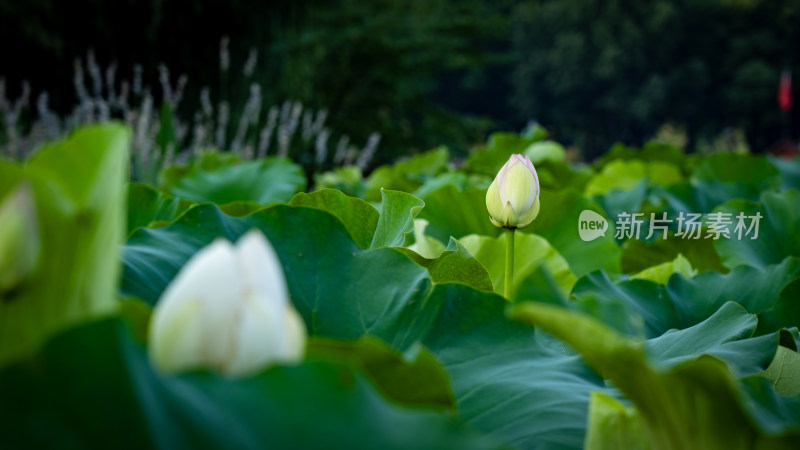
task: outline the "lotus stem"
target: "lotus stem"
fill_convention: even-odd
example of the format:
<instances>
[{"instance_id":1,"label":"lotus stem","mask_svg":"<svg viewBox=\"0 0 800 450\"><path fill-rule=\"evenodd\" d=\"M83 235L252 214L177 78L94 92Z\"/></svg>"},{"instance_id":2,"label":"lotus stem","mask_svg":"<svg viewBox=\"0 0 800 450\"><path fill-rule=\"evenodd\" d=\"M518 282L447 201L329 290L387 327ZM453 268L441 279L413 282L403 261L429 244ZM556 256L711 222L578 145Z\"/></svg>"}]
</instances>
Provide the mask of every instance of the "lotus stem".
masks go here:
<instances>
[{"instance_id":1,"label":"lotus stem","mask_svg":"<svg viewBox=\"0 0 800 450\"><path fill-rule=\"evenodd\" d=\"M504 290L506 299L511 300L513 285L514 263L514 246L515 228L506 228L505 232L506 234L506 254L505 277L505 281Z\"/></svg>"}]
</instances>

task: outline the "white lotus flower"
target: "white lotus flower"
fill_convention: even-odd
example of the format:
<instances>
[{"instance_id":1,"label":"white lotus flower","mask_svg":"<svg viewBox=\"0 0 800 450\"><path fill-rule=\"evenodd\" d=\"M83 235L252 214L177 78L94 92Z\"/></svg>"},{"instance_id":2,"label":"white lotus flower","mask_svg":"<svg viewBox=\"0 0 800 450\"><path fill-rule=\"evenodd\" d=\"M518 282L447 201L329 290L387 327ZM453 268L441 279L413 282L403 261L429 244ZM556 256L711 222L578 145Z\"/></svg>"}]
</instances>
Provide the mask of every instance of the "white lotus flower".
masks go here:
<instances>
[{"instance_id":1,"label":"white lotus flower","mask_svg":"<svg viewBox=\"0 0 800 450\"><path fill-rule=\"evenodd\" d=\"M538 176L534 167L527 155L513 154L499 172L487 191L486 202L491 221L496 227L511 228L523 228L529 226L538 215L540 207L539 197L540 191Z\"/></svg>"},{"instance_id":2,"label":"white lotus flower","mask_svg":"<svg viewBox=\"0 0 800 450\"><path fill-rule=\"evenodd\" d=\"M288 291L281 264L273 249L261 232L254 230L241 237L235 245L224 239L218 239L198 252L188 261L162 295L152 314L149 332L149 354L156 367L166 372L176 372L200 368L210 368L232 377L250 374L272 363L296 363L302 359L305 350L306 332L304 322L289 300Z\"/></svg>"}]
</instances>

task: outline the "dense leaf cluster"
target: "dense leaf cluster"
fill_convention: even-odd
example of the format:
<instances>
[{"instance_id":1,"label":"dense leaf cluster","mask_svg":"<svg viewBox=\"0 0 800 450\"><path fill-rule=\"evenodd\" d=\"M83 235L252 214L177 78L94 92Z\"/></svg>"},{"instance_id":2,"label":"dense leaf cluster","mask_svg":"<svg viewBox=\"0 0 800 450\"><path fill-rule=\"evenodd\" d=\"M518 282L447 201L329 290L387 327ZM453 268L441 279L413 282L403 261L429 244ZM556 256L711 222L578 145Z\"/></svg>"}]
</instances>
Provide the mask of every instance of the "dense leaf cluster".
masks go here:
<instances>
[{"instance_id":1,"label":"dense leaf cluster","mask_svg":"<svg viewBox=\"0 0 800 450\"><path fill-rule=\"evenodd\" d=\"M0 201L22 176L29 180L36 194L36 209L48 221L41 265L10 292L0 292L0 447L43 446L71 448L448 448L792 448L800 435L800 310L797 305L800 282L799 160L783 161L738 153L687 157L674 148L652 143L638 150L617 146L595 166L578 168L565 163L563 148L537 134L498 134L456 170L444 148L378 170L361 184L362 199L333 189L306 190L306 181L293 162L276 158L243 163L212 153L164 171L157 185L127 184L127 235L122 211L125 176L119 169L126 156L128 132L120 126L85 129L40 151L26 166L0 162ZM311 334L305 361L294 367L275 366L234 381L203 370L177 375L162 375L147 361L147 324L151 309L175 275L195 253L218 237L235 240L254 227L271 241L283 267L292 300ZM588 243L578 237L578 216L587 208L612 219L618 210L664 213L742 211L763 216L759 239L684 240L671 227L667 239L616 239L612 231ZM535 163L542 187L540 217L515 240L517 260L511 299L502 298L505 236L489 224L483 196L494 173L512 152L525 152ZM112 308L95 310L87 299Z\"/></svg>"}]
</instances>

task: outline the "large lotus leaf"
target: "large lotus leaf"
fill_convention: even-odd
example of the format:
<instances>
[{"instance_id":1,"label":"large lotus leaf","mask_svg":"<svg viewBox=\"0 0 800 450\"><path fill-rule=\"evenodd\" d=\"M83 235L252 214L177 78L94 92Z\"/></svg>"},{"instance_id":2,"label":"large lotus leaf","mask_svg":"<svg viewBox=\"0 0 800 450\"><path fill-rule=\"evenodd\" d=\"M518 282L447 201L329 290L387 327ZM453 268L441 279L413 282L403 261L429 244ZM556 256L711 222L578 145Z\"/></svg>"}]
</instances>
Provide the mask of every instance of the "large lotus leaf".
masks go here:
<instances>
[{"instance_id":1,"label":"large lotus leaf","mask_svg":"<svg viewBox=\"0 0 800 450\"><path fill-rule=\"evenodd\" d=\"M538 123L534 123L528 125L520 134L523 138L537 140L546 139L549 135L548 131Z\"/></svg>"},{"instance_id":2,"label":"large lotus leaf","mask_svg":"<svg viewBox=\"0 0 800 450\"><path fill-rule=\"evenodd\" d=\"M304 189L306 184L305 175L301 167L286 159L278 158L269 158L264 160L246 162L236 165L227 165L213 171L196 169L178 180L169 191L173 195L199 203L208 202L222 204L238 201L250 201L264 204L288 202L294 194Z\"/></svg>"},{"instance_id":3,"label":"large lotus leaf","mask_svg":"<svg viewBox=\"0 0 800 450\"><path fill-rule=\"evenodd\" d=\"M379 212L371 205L361 199L350 197L337 190L329 189L324 189L310 193L298 193L288 204L292 206L301 206L324 210L330 213L342 221L354 241L362 248L369 248L372 242L379 219Z\"/></svg>"},{"instance_id":4,"label":"large lotus leaf","mask_svg":"<svg viewBox=\"0 0 800 450\"><path fill-rule=\"evenodd\" d=\"M660 206L661 210L668 213L668 218L675 220L682 211L684 214L693 213L706 213L711 211L717 204L702 191L695 188L690 181L686 180L668 187L654 187L651 192Z\"/></svg>"},{"instance_id":5,"label":"large lotus leaf","mask_svg":"<svg viewBox=\"0 0 800 450\"><path fill-rule=\"evenodd\" d=\"M380 189L413 192L426 181L446 169L449 157L449 152L444 146L436 149L416 155L408 159L400 161L392 165L378 167L369 177L366 184L366 199L370 201L376 201L381 198Z\"/></svg>"},{"instance_id":6,"label":"large lotus leaf","mask_svg":"<svg viewBox=\"0 0 800 450\"><path fill-rule=\"evenodd\" d=\"M592 176L592 172L590 168L586 166L574 168L567 163L554 161L545 161L535 164L535 167L541 188L556 191L569 188L582 192L585 188L586 184Z\"/></svg>"},{"instance_id":7,"label":"large lotus leaf","mask_svg":"<svg viewBox=\"0 0 800 450\"><path fill-rule=\"evenodd\" d=\"M397 403L409 406L428 407L455 411L455 401L447 373L431 352L420 345L416 345L403 354L392 349L380 340L372 337L365 337L355 341L347 342L324 338L312 338L309 342L307 350L307 359L328 361L340 364L345 363L366 374L382 393Z\"/></svg>"},{"instance_id":8,"label":"large lotus leaf","mask_svg":"<svg viewBox=\"0 0 800 450\"><path fill-rule=\"evenodd\" d=\"M651 366L660 369L667 369L703 355L711 355L726 363L728 367L737 377L741 377L761 373L772 361L779 343L779 332L774 332L764 336L753 337L758 320L737 303L727 302L709 318L691 327L679 330L673 329L645 342L644 347L649 356Z\"/></svg>"},{"instance_id":9,"label":"large lotus leaf","mask_svg":"<svg viewBox=\"0 0 800 450\"><path fill-rule=\"evenodd\" d=\"M763 433L745 448L768 449L793 449L796 445L794 441L800 433L800 396L786 397L781 395L772 388L769 381L760 376L755 375L743 379L736 393L741 398L741 403L749 418ZM657 442L650 442L647 438L643 426L641 416L635 408L624 406L613 397L600 393L593 393L589 416L589 426L584 450L646 449L659 448ZM781 439L774 439L773 435L788 435Z\"/></svg>"},{"instance_id":10,"label":"large lotus leaf","mask_svg":"<svg viewBox=\"0 0 800 450\"><path fill-rule=\"evenodd\" d=\"M246 216L264 208L264 205L255 202L247 201L237 201L221 205L217 205L221 211L227 215L235 217L241 217ZM160 226L168 225L172 222L159 222L151 225L151 228L156 228Z\"/></svg>"},{"instance_id":11,"label":"large lotus leaf","mask_svg":"<svg viewBox=\"0 0 800 450\"><path fill-rule=\"evenodd\" d=\"M440 241L425 234L425 231L428 225L427 221L423 219L415 219L414 224L414 243L408 247L411 250L423 257L429 259L434 259L439 257L446 249L445 245Z\"/></svg>"},{"instance_id":12,"label":"large lotus leaf","mask_svg":"<svg viewBox=\"0 0 800 450\"><path fill-rule=\"evenodd\" d=\"M565 160L566 152L562 145L554 141L538 141L528 146L523 153L528 156L533 164L538 164L547 161L562 162Z\"/></svg>"},{"instance_id":13,"label":"large lotus leaf","mask_svg":"<svg viewBox=\"0 0 800 450\"><path fill-rule=\"evenodd\" d=\"M761 156L737 154L718 154L710 156L701 162L688 181L677 184L664 189L656 188L654 195L663 198L667 204L666 210L670 217L677 217L679 212L690 213L709 213L717 206L730 200L739 198L756 201L763 191L779 187L779 178L777 169Z\"/></svg>"},{"instance_id":14,"label":"large lotus leaf","mask_svg":"<svg viewBox=\"0 0 800 450\"><path fill-rule=\"evenodd\" d=\"M198 250L220 236L233 240L250 228L258 226L254 219L254 215L237 218L230 217L215 207L200 205L175 224L160 230L141 230L133 235L124 248L125 275L123 279L122 290L124 294L141 298L151 304L155 303L160 294L182 265ZM319 247L324 247L327 236L335 242L339 232L345 228L361 247L373 242L373 235L369 234L372 224L378 229L373 232L385 243L395 245L402 243L413 221L414 210L419 208L421 202L409 194L386 191L386 209L393 217L376 220L377 211L371 206L358 199L345 198L331 191L300 195L296 202L315 209L322 208L327 212L346 221L344 225L327 214L320 216L324 222L320 227L311 218L304 222L303 219L287 220L282 225L279 216L274 219L278 227L287 231L290 226L296 227L292 233L307 242L320 242ZM302 246L297 245L298 251L292 252L286 244L287 251L299 260L303 258ZM247 207L243 213L249 214L253 210ZM274 240L273 246L280 247ZM331 260L331 267L337 263ZM300 278L298 284L303 284Z\"/></svg>"},{"instance_id":15,"label":"large lotus leaf","mask_svg":"<svg viewBox=\"0 0 800 450\"><path fill-rule=\"evenodd\" d=\"M782 346L779 346L777 351L773 360L765 371L764 376L770 379L777 393L786 396L795 396L800 394L800 353Z\"/></svg>"},{"instance_id":16,"label":"large lotus leaf","mask_svg":"<svg viewBox=\"0 0 800 450\"><path fill-rule=\"evenodd\" d=\"M315 189L336 189L342 191L348 195L361 198L364 198L366 194L366 182L363 178L361 168L354 166L343 166L334 168L330 171L321 173L315 173L314 178Z\"/></svg>"},{"instance_id":17,"label":"large lotus leaf","mask_svg":"<svg viewBox=\"0 0 800 450\"><path fill-rule=\"evenodd\" d=\"M375 249L366 251L359 248L348 234L344 225L331 214L315 209L280 205L263 209L248 216L235 218L224 214L214 205L199 205L189 211L172 225L157 229L141 229L133 234L124 248L123 260L125 269L122 285L122 295L140 298L150 304L155 304L163 291L178 271L194 253L218 237L235 240L248 229L257 228L264 232L273 245L284 267L292 299L306 322L311 333L345 339L353 339L366 334L377 335L398 348L406 348L429 323L440 303L433 298L432 283L455 281L468 283L481 289L491 290L489 275L465 248L454 243L454 247L435 260L422 260L407 249Z\"/></svg>"},{"instance_id":18,"label":"large lotus leaf","mask_svg":"<svg viewBox=\"0 0 800 450\"><path fill-rule=\"evenodd\" d=\"M674 260L680 254L684 255L695 269L700 273L711 270L722 272L729 271L722 264L719 257L714 248L714 239L689 239L676 236L673 232L669 232L666 239L660 237L652 243L642 240L629 239L622 245L622 273L640 272L656 264Z\"/></svg>"},{"instance_id":19,"label":"large lotus leaf","mask_svg":"<svg viewBox=\"0 0 800 450\"><path fill-rule=\"evenodd\" d=\"M484 262L473 256L466 246L454 238L452 238L443 252L435 258L430 259L424 257L410 249L402 248L397 249L422 266L427 268L432 280L437 283L457 282L469 285L479 290L492 291L493 281L485 266Z\"/></svg>"},{"instance_id":20,"label":"large lotus leaf","mask_svg":"<svg viewBox=\"0 0 800 450\"><path fill-rule=\"evenodd\" d=\"M647 440L647 435L641 417L634 407L622 405L616 398L601 392L592 392L589 408L589 420L586 440L583 449L588 450L615 450L619 449L642 450L647 450L651 448Z\"/></svg>"},{"instance_id":21,"label":"large lotus leaf","mask_svg":"<svg viewBox=\"0 0 800 450\"><path fill-rule=\"evenodd\" d=\"M729 226L730 238L720 238L714 243L724 265L730 268L740 265L748 265L760 268L783 261L788 256L800 256L800 191L789 190L781 193L768 191L763 193L759 203L743 200L733 200L717 208L715 212L730 214L732 224ZM743 224L748 228L753 220L749 218L761 215L760 219L755 220L758 224L758 234L756 238L755 227L748 235L745 228L741 235L741 240L735 230L738 223L737 217L740 213L744 214Z\"/></svg>"},{"instance_id":22,"label":"large lotus leaf","mask_svg":"<svg viewBox=\"0 0 800 450\"><path fill-rule=\"evenodd\" d=\"M131 234L135 229L148 226L154 223L167 223L173 221L194 204L189 200L173 197L158 191L147 185L130 181L128 185L128 218L127 235Z\"/></svg>"},{"instance_id":23,"label":"large lotus leaf","mask_svg":"<svg viewBox=\"0 0 800 450\"><path fill-rule=\"evenodd\" d=\"M800 325L800 312L792 295L797 292L800 285L795 281L800 274L800 261L796 258L788 258L779 264L768 266L762 269L746 266L735 267L730 273L724 275L716 272L707 272L690 279L679 276L671 277L668 287L668 296L674 300L692 321L705 317L726 301L734 301L740 304L753 314L757 314L759 318L758 334L768 333L784 327L790 327Z\"/></svg>"},{"instance_id":24,"label":"large lotus leaf","mask_svg":"<svg viewBox=\"0 0 800 450\"><path fill-rule=\"evenodd\" d=\"M408 236L413 232L414 220L425 205L425 202L405 192L385 190L381 190L382 202L380 206L380 213L371 243L369 248L394 247L404 246ZM352 221L353 217L349 217L347 221Z\"/></svg>"},{"instance_id":25,"label":"large lotus leaf","mask_svg":"<svg viewBox=\"0 0 800 450\"><path fill-rule=\"evenodd\" d=\"M762 444L785 448L796 439L796 435L767 436L768 431L754 426L739 387L725 364L706 352L726 355L728 363L737 360L725 351L720 351L720 340L747 337L747 330L754 327L747 312L736 304L728 303L715 316L691 329L685 330L683 336L672 333L663 337L664 345L633 340L617 333L590 317L546 304L525 303L515 306L512 316L548 331L581 353L588 363L606 377L630 399L641 417L646 432L647 442L653 448L677 449L692 448L716 449L751 448L753 440L760 439ZM756 338L760 345L741 345L733 353L741 354L766 349L762 338ZM772 350L778 346L776 332Z\"/></svg>"},{"instance_id":26,"label":"large lotus leaf","mask_svg":"<svg viewBox=\"0 0 800 450\"><path fill-rule=\"evenodd\" d=\"M449 373L458 404L459 418L476 429L508 442L519 448L534 449L573 449L582 447L587 423L587 408L591 392L606 389L601 379L576 356L565 352L563 345L550 337L507 319L504 312L507 302L500 296L475 291L465 286L452 284L437 286L436 293L449 294L437 319L423 343L433 351Z\"/></svg>"},{"instance_id":27,"label":"large lotus leaf","mask_svg":"<svg viewBox=\"0 0 800 450\"><path fill-rule=\"evenodd\" d=\"M237 164L242 162L241 158L237 153L229 152L221 152L211 149L203 151L190 159L187 164L177 165L172 165L165 168L159 173L159 179L158 188L165 191L169 191L180 179L196 171L205 171L209 172L218 170L224 167Z\"/></svg>"},{"instance_id":28,"label":"large lotus leaf","mask_svg":"<svg viewBox=\"0 0 800 450\"><path fill-rule=\"evenodd\" d=\"M788 441L787 445L770 447L759 442L755 448L782 448L789 449L796 448L797 439L800 434L800 395L786 396L779 394L776 390L771 380L759 375L754 375L741 380L741 402L745 407L751 419L761 430L772 435L789 434L794 434L794 442Z\"/></svg>"},{"instance_id":29,"label":"large lotus leaf","mask_svg":"<svg viewBox=\"0 0 800 450\"><path fill-rule=\"evenodd\" d=\"M691 181L697 190L703 192L711 207L721 204L731 199L738 198L757 200L761 192L778 187L779 180L778 171L765 157L758 155L724 153L710 156L701 163L691 176Z\"/></svg>"},{"instance_id":30,"label":"large lotus leaf","mask_svg":"<svg viewBox=\"0 0 800 450\"><path fill-rule=\"evenodd\" d=\"M576 448L583 441L589 392L602 386L591 372L575 356L567 357L557 348L542 343L541 347L530 349L527 344L542 341L530 330L507 321L502 314L506 301L492 293L482 293L462 284L431 284L428 272L394 249L361 250L350 238L341 222L329 214L315 209L274 206L244 218L231 218L223 215L212 205L201 205L194 208L172 225L158 229L140 229L130 239L125 251L126 275L122 289L153 303L177 270L192 253L216 236L236 237L252 226L262 229L274 246L285 270L292 298L313 334L354 340L365 335L377 336L397 349L408 349L421 338L448 370L459 407L459 417L483 431L531 447Z\"/></svg>"},{"instance_id":31,"label":"large lotus leaf","mask_svg":"<svg viewBox=\"0 0 800 450\"><path fill-rule=\"evenodd\" d=\"M661 161L676 164L680 164L684 158L683 152L679 147L654 141L649 141L640 149L634 149L620 143L616 144L600 158L600 166L604 166L610 162L617 160L638 160L647 162L652 161Z\"/></svg>"},{"instance_id":32,"label":"large lotus leaf","mask_svg":"<svg viewBox=\"0 0 800 450\"><path fill-rule=\"evenodd\" d=\"M682 176L679 168L673 164L660 161L645 162L636 160L615 160L604 166L601 172L591 178L585 188L585 194L590 197L597 195L604 195L614 190L628 191L638 184L641 180L646 178L652 185L669 186L682 180Z\"/></svg>"},{"instance_id":33,"label":"large lotus leaf","mask_svg":"<svg viewBox=\"0 0 800 450\"><path fill-rule=\"evenodd\" d=\"M779 158L770 156L768 159L778 170L781 176L781 186L785 189L793 189L800 190L800 158L796 157L790 160L786 160Z\"/></svg>"},{"instance_id":34,"label":"large lotus leaf","mask_svg":"<svg viewBox=\"0 0 800 450\"><path fill-rule=\"evenodd\" d=\"M623 214L644 213L637 220L643 221L638 235L634 233L633 239L645 239L649 230L649 216L644 211L645 201L647 198L648 188L646 179L641 179L630 188L625 190L619 189L614 189L603 195L595 195L593 199L605 212L605 216L613 223L617 224ZM616 237L622 241L627 237L621 235Z\"/></svg>"},{"instance_id":35,"label":"large lotus leaf","mask_svg":"<svg viewBox=\"0 0 800 450\"><path fill-rule=\"evenodd\" d=\"M638 328L636 323L620 324L608 319L615 312L616 300L621 300L630 310L644 319L648 349L653 349L655 354L654 361L665 359L674 365L673 359L700 354L695 351L700 345L704 351L730 363L733 368L743 376L758 372L765 367L773 355L762 351L749 352L743 351L730 352L726 345L733 340L737 340L733 345L735 350L741 344L774 350L778 343L777 330L772 330L771 334L744 341L737 341L756 333L757 319L740 305L732 302L725 302L725 298L718 300L708 316L692 315L692 302L695 297L684 297L673 300L664 286L643 280L632 280L617 284L615 293L612 286L606 284L608 298L603 299L597 310L589 310L586 305L577 305L581 309L606 321L607 325L630 334ZM585 284L575 288L582 291L576 295L580 302L597 299L602 294L598 291L587 293ZM593 276L580 280L586 282ZM604 278L605 283L609 283L608 278ZM711 347L712 342L719 347ZM603 287L595 285L595 289Z\"/></svg>"},{"instance_id":36,"label":"large lotus leaf","mask_svg":"<svg viewBox=\"0 0 800 450\"><path fill-rule=\"evenodd\" d=\"M643 179L647 176L646 166L643 162L636 160L627 161L625 160L616 160L610 162L603 167L602 171L596 174L590 179L585 188L584 193L588 198L597 195L603 195L614 190L621 190L626 191L631 189Z\"/></svg>"},{"instance_id":37,"label":"large lotus leaf","mask_svg":"<svg viewBox=\"0 0 800 450\"><path fill-rule=\"evenodd\" d=\"M0 364L34 351L48 335L74 323L114 311L117 305L112 296L118 284L120 267L118 260L119 245L124 241L125 225L125 179L127 172L130 130L122 125L114 124L87 128L76 131L67 138L41 148L23 168L0 162L0 200L23 179L32 187L39 230L29 230L40 243L39 263L21 284L10 291L0 293Z\"/></svg>"},{"instance_id":38,"label":"large lotus leaf","mask_svg":"<svg viewBox=\"0 0 800 450\"><path fill-rule=\"evenodd\" d=\"M622 305L624 309L634 313L634 317L641 317L648 337L658 336L673 328L686 328L707 319L727 301L737 302L749 312L759 316L760 323L756 334L764 334L783 328L797 325L798 313L790 300L791 294L782 292L800 273L800 262L794 258L790 258L780 264L761 269L744 266L737 267L729 273L707 272L688 279L677 273L671 276L666 286L646 280L625 280L614 282L604 272L596 272L579 279L572 292L580 308L599 317L605 311L614 311ZM638 331L639 325L624 313L621 321L614 324L619 331Z\"/></svg>"},{"instance_id":39,"label":"large lotus leaf","mask_svg":"<svg viewBox=\"0 0 800 450\"><path fill-rule=\"evenodd\" d=\"M426 230L426 234L442 242L449 242L450 237L460 237L472 234L476 234L492 236L499 234L500 230L491 223L486 206L486 189L460 186L455 183L446 183L437 188L422 194L420 198L425 201L425 208L419 213L419 218L427 220L429 224Z\"/></svg>"},{"instance_id":40,"label":"large lotus leaf","mask_svg":"<svg viewBox=\"0 0 800 450\"><path fill-rule=\"evenodd\" d=\"M535 233L545 238L567 261L573 273L578 277L590 272L601 269L610 272L620 272L620 249L613 237L613 222L609 222L609 231L606 235L587 242L582 240L579 235L579 217L583 210L601 211L597 204L587 199L572 189L553 191L543 189L540 196L541 208L538 216L531 226L520 231Z\"/></svg>"},{"instance_id":41,"label":"large lotus leaf","mask_svg":"<svg viewBox=\"0 0 800 450\"><path fill-rule=\"evenodd\" d=\"M483 178L479 175L470 176L463 172L459 171L448 171L426 180L426 182L413 191L413 195L419 198L423 198L427 196L431 193L447 185L451 184L455 186L460 190L464 190L468 187L475 187L470 182L470 178L482 178L485 182L485 186L476 186L488 189L491 180L487 177Z\"/></svg>"},{"instance_id":42,"label":"large lotus leaf","mask_svg":"<svg viewBox=\"0 0 800 450\"><path fill-rule=\"evenodd\" d=\"M163 291L179 270L197 250L209 244L217 237L237 238L247 230L247 224L226 215L215 205L201 205L191 209L173 224L162 228L154 229L140 228L131 235L121 251L124 268L121 289L123 295L141 299L151 305L155 304Z\"/></svg>"},{"instance_id":43,"label":"large lotus leaf","mask_svg":"<svg viewBox=\"0 0 800 450\"><path fill-rule=\"evenodd\" d=\"M534 291L548 298L563 298L568 295L576 279L563 257L543 238L534 234L517 233L514 243L514 283L511 300L519 298L540 300L538 297L529 297ZM495 293L502 296L505 290L506 233L496 237L470 235L462 238L461 242L489 273ZM549 279L554 286L550 286Z\"/></svg>"},{"instance_id":44,"label":"large lotus leaf","mask_svg":"<svg viewBox=\"0 0 800 450\"><path fill-rule=\"evenodd\" d=\"M572 302L570 306L602 321L619 332L634 336L656 337L669 329L683 325L677 307L665 294L666 290L664 286L648 280L619 280L615 282L603 271L597 271L584 276L577 281L571 294Z\"/></svg>"},{"instance_id":45,"label":"large lotus leaf","mask_svg":"<svg viewBox=\"0 0 800 450\"><path fill-rule=\"evenodd\" d=\"M381 191L382 202L378 205L379 209L360 199L349 197L336 190L327 189L309 193L299 193L288 203L292 206L300 206L323 210L335 216L343 223L353 239L362 248L377 248L393 246L402 246L413 229L415 217L423 207L425 203L412 195L402 192L385 190Z\"/></svg>"},{"instance_id":46,"label":"large lotus leaf","mask_svg":"<svg viewBox=\"0 0 800 450\"><path fill-rule=\"evenodd\" d=\"M800 303L797 298L800 298L800 278L794 278L794 280L784 285L778 282L775 287L782 287L777 300L770 304L768 301L761 300L757 306L762 310L758 312L759 318L759 325L757 333L763 333L782 328L790 328L800 326ZM799 338L796 333L792 336L797 340ZM797 262L796 257L790 260Z\"/></svg>"},{"instance_id":47,"label":"large lotus leaf","mask_svg":"<svg viewBox=\"0 0 800 450\"><path fill-rule=\"evenodd\" d=\"M397 250L386 248L364 251L354 242L341 222L329 213L315 209L277 205L244 217L236 218L225 215L214 205L200 205L191 209L172 225L157 229L140 229L131 236L123 250L124 274L122 284L122 295L139 298L150 304L155 304L163 291L178 271L194 253L218 237L235 240L251 228L260 229L273 245L283 265L292 299L306 323L310 333L344 339L353 339L366 334L376 335L400 348L409 346L416 326L424 327L424 323L415 321L422 307L436 308L435 302L425 302L432 288L428 272Z\"/></svg>"},{"instance_id":48,"label":"large lotus leaf","mask_svg":"<svg viewBox=\"0 0 800 450\"><path fill-rule=\"evenodd\" d=\"M690 278L696 275L697 271L693 269L690 262L679 253L674 260L665 262L645 269L637 273L630 276L630 279L640 279L649 280L661 284L666 284L673 273L679 273L686 278Z\"/></svg>"},{"instance_id":49,"label":"large lotus leaf","mask_svg":"<svg viewBox=\"0 0 800 450\"><path fill-rule=\"evenodd\" d=\"M202 371L176 376L161 375L152 368L143 349L118 320L105 320L73 329L49 342L38 357L26 363L8 367L0 373L0 445L4 448L56 447L63 448L156 448L173 449L240 448L244 449L273 448L426 448L430 449L496 448L500 445L467 430L453 419L429 409L414 409L389 403L358 370L333 362L313 361L290 367L273 367L247 378L232 380Z\"/></svg>"},{"instance_id":50,"label":"large lotus leaf","mask_svg":"<svg viewBox=\"0 0 800 450\"><path fill-rule=\"evenodd\" d=\"M532 144L541 138L541 136L524 137L514 133L502 132L493 133L489 138L485 148L472 152L464 164L464 170L468 172L481 174L493 177L497 174L501 167L508 161L512 154L521 154Z\"/></svg>"},{"instance_id":51,"label":"large lotus leaf","mask_svg":"<svg viewBox=\"0 0 800 450\"><path fill-rule=\"evenodd\" d=\"M448 171L427 180L423 185L412 193L419 198L424 198L432 192L437 190L449 184L456 186L460 190L465 190L469 188L477 188L486 191L494 178L488 176L476 174L470 174L460 171Z\"/></svg>"}]
</instances>

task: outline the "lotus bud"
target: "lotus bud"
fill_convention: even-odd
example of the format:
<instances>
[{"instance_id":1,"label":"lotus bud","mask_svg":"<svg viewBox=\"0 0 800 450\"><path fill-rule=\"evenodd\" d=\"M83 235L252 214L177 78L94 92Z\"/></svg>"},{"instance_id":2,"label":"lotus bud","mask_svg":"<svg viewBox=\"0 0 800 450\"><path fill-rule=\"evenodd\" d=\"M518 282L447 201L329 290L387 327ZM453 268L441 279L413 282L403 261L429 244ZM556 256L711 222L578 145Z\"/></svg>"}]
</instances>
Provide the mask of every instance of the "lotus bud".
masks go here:
<instances>
[{"instance_id":1,"label":"lotus bud","mask_svg":"<svg viewBox=\"0 0 800 450\"><path fill-rule=\"evenodd\" d=\"M40 255L40 236L36 208L32 190L29 184L21 183L0 202L0 293L11 290L28 277L36 268Z\"/></svg>"},{"instance_id":2,"label":"lotus bud","mask_svg":"<svg viewBox=\"0 0 800 450\"><path fill-rule=\"evenodd\" d=\"M287 287L280 261L269 243L261 232L254 230L241 237L235 245L224 239L219 239L199 251L187 262L164 292L153 311L149 332L149 354L154 365L162 371L171 373L200 368L208 368L228 376L237 377L251 374L271 364L290 364L300 362L305 352L306 330L304 322L290 301Z\"/></svg>"},{"instance_id":3,"label":"lotus bud","mask_svg":"<svg viewBox=\"0 0 800 450\"><path fill-rule=\"evenodd\" d=\"M495 226L509 229L526 227L532 223L537 216L540 208L539 199L539 183L536 171L528 156L523 156L519 154L513 154L508 161L501 169L487 191L486 202L491 221Z\"/></svg>"}]
</instances>

